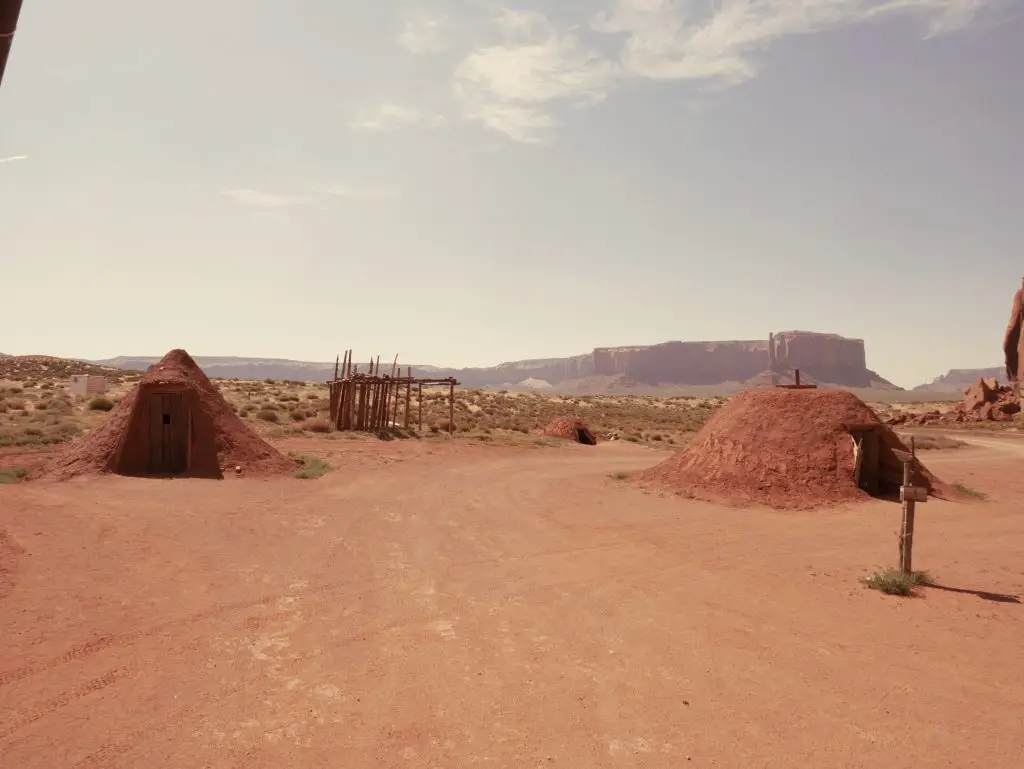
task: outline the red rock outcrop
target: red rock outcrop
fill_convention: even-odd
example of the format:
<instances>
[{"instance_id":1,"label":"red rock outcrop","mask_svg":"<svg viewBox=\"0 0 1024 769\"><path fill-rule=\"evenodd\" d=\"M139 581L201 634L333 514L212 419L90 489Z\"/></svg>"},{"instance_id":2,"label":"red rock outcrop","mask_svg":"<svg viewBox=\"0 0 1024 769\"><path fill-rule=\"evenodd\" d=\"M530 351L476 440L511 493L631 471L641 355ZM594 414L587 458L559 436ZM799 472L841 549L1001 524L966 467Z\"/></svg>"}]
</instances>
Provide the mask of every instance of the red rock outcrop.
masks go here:
<instances>
[{"instance_id":1,"label":"red rock outcrop","mask_svg":"<svg viewBox=\"0 0 1024 769\"><path fill-rule=\"evenodd\" d=\"M889 417L885 422L890 425L929 425L958 424L983 421L1011 421L1021 408L1012 386L1000 386L994 378L979 380L964 391L964 400L955 409L945 412L934 410L918 414L902 412Z\"/></svg>"},{"instance_id":2,"label":"red rock outcrop","mask_svg":"<svg viewBox=\"0 0 1024 769\"><path fill-rule=\"evenodd\" d=\"M1022 289L1016 292L1013 299L1010 318L1004 338L1003 349L1007 376L1010 381L1019 381L1022 373L1021 368L1021 362L1024 357L1024 334L1022 334L1022 325L1024 325L1024 311L1022 307Z\"/></svg>"}]
</instances>

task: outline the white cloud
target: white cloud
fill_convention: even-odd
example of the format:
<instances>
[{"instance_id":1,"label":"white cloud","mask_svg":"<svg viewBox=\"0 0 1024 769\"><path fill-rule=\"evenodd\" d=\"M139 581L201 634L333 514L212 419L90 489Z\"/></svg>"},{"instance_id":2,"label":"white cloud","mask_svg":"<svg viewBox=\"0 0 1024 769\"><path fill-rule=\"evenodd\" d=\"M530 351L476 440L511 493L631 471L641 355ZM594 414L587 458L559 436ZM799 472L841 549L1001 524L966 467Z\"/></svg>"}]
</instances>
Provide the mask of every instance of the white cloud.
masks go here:
<instances>
[{"instance_id":1,"label":"white cloud","mask_svg":"<svg viewBox=\"0 0 1024 769\"><path fill-rule=\"evenodd\" d=\"M379 187L365 187L340 184L326 187L317 187L314 191L323 195L353 200L378 201L395 200L401 197L401 193L397 188Z\"/></svg>"},{"instance_id":2,"label":"white cloud","mask_svg":"<svg viewBox=\"0 0 1024 769\"><path fill-rule=\"evenodd\" d=\"M269 193L253 189L232 189L222 191L221 193L241 204L264 208L285 208L303 205L309 202L307 198L288 196Z\"/></svg>"},{"instance_id":3,"label":"white cloud","mask_svg":"<svg viewBox=\"0 0 1024 769\"><path fill-rule=\"evenodd\" d=\"M366 132L377 132L407 128L421 128L430 129L439 127L446 122L444 116L434 113L429 113L413 108L390 103L384 103L372 108L361 109L351 124L353 129Z\"/></svg>"},{"instance_id":4,"label":"white cloud","mask_svg":"<svg viewBox=\"0 0 1024 769\"><path fill-rule=\"evenodd\" d=\"M498 38L495 43L478 48L469 53L454 72L454 91L465 117L518 142L534 143L544 140L546 131L556 124L549 107L557 103L583 105L597 103L606 96L615 77L615 65L590 49L572 31L561 34L538 12L504 10L494 23Z\"/></svg>"},{"instance_id":5,"label":"white cloud","mask_svg":"<svg viewBox=\"0 0 1024 769\"><path fill-rule=\"evenodd\" d=\"M0 158L0 164L28 159L28 155L18 155L14 156L4 157Z\"/></svg>"},{"instance_id":6,"label":"white cloud","mask_svg":"<svg viewBox=\"0 0 1024 769\"><path fill-rule=\"evenodd\" d=\"M727 86L748 80L758 75L760 64L755 57L782 38L813 33L901 14L917 16L927 22L929 35L958 30L966 26L989 0L723 0L712 7L710 13L698 14L695 3L683 3L676 0L617 0L612 9L597 16L592 25L596 32L625 36L620 59L626 74L657 80L683 80L710 81Z\"/></svg>"},{"instance_id":7,"label":"white cloud","mask_svg":"<svg viewBox=\"0 0 1024 769\"><path fill-rule=\"evenodd\" d=\"M450 48L450 22L445 15L433 13L425 9L417 9L406 14L401 30L397 38L398 45L411 53L418 55L425 55L441 53Z\"/></svg>"},{"instance_id":8,"label":"white cloud","mask_svg":"<svg viewBox=\"0 0 1024 769\"><path fill-rule=\"evenodd\" d=\"M603 0L604 11L557 25L541 11L494 7L504 0L461 0L458 25L448 22L445 16L419 11L407 17L398 39L404 48L420 53L452 49L457 44L467 45L451 75L451 87L459 117L515 142L536 143L546 140L558 122L558 110L595 104L633 80L688 81L725 88L756 78L764 64L763 53L786 38L899 17L919 22L926 37L962 30L980 14L1015 0ZM438 127L445 119L391 103L359 115L353 127L372 132L401 127Z\"/></svg>"}]
</instances>

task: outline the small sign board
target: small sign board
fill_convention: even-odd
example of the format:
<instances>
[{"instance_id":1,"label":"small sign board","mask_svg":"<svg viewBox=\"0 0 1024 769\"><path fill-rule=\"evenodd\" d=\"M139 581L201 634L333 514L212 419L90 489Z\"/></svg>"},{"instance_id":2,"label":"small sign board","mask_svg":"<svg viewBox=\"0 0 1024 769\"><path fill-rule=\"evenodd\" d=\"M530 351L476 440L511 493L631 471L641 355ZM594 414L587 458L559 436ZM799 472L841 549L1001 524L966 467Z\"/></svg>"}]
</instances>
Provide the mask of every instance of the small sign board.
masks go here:
<instances>
[{"instance_id":1,"label":"small sign board","mask_svg":"<svg viewBox=\"0 0 1024 769\"><path fill-rule=\"evenodd\" d=\"M900 491L900 502L908 501L921 502L927 502L928 498L928 491L926 487L908 486L901 486Z\"/></svg>"}]
</instances>

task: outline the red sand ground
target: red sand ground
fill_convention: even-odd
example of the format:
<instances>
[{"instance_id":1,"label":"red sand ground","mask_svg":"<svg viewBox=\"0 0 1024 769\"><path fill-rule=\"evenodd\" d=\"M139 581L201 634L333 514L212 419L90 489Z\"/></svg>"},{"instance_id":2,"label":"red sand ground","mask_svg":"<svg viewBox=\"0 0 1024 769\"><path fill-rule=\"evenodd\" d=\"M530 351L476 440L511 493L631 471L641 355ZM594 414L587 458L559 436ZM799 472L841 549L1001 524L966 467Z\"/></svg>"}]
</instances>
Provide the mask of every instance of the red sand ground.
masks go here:
<instances>
[{"instance_id":1,"label":"red sand ground","mask_svg":"<svg viewBox=\"0 0 1024 769\"><path fill-rule=\"evenodd\" d=\"M580 438L580 433L588 437L592 443L589 445L596 445L597 439L589 429L583 422L577 420L566 418L562 418L551 421L540 433L547 437L566 439L580 443L584 443Z\"/></svg>"},{"instance_id":2,"label":"red sand ground","mask_svg":"<svg viewBox=\"0 0 1024 769\"><path fill-rule=\"evenodd\" d=\"M62 480L111 472L119 447L124 440L132 419L132 411L143 390L148 387L182 388L190 393L193 407L199 411L192 415L201 431L199 441L202 455L210 454L212 462L229 476L238 465L246 476L281 474L295 469L295 463L282 455L253 431L239 418L191 357L183 350L173 350L147 372L138 385L121 400L101 425L75 441L39 471L39 478Z\"/></svg>"},{"instance_id":3,"label":"red sand ground","mask_svg":"<svg viewBox=\"0 0 1024 769\"><path fill-rule=\"evenodd\" d=\"M760 504L782 509L812 509L837 503L871 499L853 483L854 460L852 428L874 426L890 448L908 451L896 435L884 425L871 409L850 392L822 390L759 389L747 391L729 400L682 451L641 475L641 481L694 498L738 504ZM948 495L949 489L919 464L914 483L928 487L932 493Z\"/></svg>"},{"instance_id":4,"label":"red sand ground","mask_svg":"<svg viewBox=\"0 0 1024 769\"><path fill-rule=\"evenodd\" d=\"M249 483L104 477L72 483L0 486L0 558L7 574L0 603L0 765L20 769L116 769L370 767L646 767L910 769L1022 767L1021 714L1024 710L1023 609L1010 595L1024 591L1024 517L1019 514L1021 445L990 439L992 446L937 453L930 461L943 476L991 495L987 503L931 502L919 509L915 564L937 573L944 589L926 589L920 599L893 599L860 587L857 578L895 558L899 505L876 503L812 514L738 510L643 492L608 475L650 467L662 454L626 443L519 449L414 442L282 441L279 447L325 454L339 470L313 482L284 478Z\"/></svg>"}]
</instances>

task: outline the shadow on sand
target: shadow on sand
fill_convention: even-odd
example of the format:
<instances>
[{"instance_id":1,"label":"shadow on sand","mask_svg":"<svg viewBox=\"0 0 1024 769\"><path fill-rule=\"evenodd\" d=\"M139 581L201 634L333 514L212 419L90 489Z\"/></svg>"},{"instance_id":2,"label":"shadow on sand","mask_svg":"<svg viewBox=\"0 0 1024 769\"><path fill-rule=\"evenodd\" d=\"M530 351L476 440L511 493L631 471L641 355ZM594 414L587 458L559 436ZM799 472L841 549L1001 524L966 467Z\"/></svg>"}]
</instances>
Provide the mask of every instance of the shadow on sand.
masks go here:
<instances>
[{"instance_id":1,"label":"shadow on sand","mask_svg":"<svg viewBox=\"0 0 1024 769\"><path fill-rule=\"evenodd\" d=\"M1021 599L1017 596L1006 594L995 593L986 591L960 588L951 587L937 584L930 584L921 587L928 589L964 594L973 595L984 600L1001 603L1021 604Z\"/></svg>"}]
</instances>

